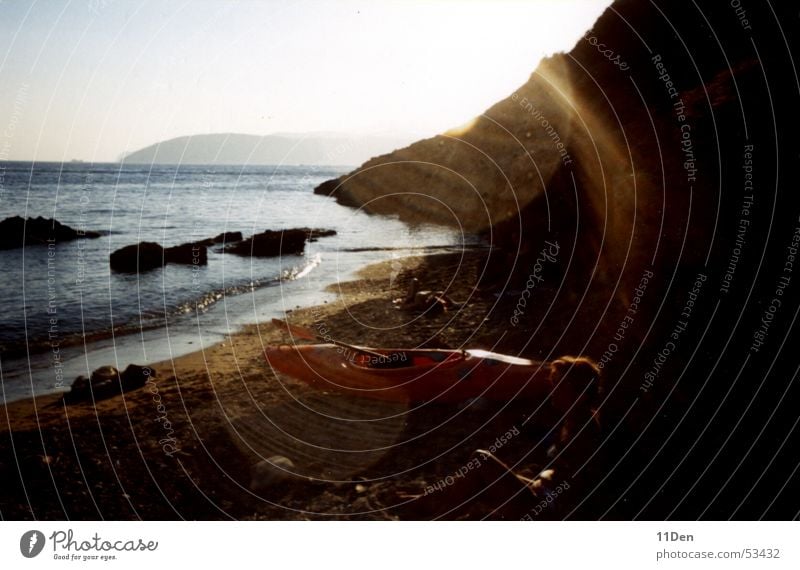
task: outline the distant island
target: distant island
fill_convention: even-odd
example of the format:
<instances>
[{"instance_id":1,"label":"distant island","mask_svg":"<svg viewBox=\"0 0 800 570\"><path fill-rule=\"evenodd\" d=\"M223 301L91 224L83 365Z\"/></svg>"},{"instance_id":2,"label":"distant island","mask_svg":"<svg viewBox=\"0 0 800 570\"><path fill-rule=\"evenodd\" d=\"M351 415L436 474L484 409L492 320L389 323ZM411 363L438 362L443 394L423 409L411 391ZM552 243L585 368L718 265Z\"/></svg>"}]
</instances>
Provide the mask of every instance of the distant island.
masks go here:
<instances>
[{"instance_id":1,"label":"distant island","mask_svg":"<svg viewBox=\"0 0 800 570\"><path fill-rule=\"evenodd\" d=\"M376 135L354 136L334 134L275 134L263 136L231 133L184 136L163 141L123 155L120 161L131 164L212 164L235 165L245 164L266 165L284 164L291 165L353 165L360 164L375 156L382 155L404 146L413 140L413 134L406 138Z\"/></svg>"}]
</instances>

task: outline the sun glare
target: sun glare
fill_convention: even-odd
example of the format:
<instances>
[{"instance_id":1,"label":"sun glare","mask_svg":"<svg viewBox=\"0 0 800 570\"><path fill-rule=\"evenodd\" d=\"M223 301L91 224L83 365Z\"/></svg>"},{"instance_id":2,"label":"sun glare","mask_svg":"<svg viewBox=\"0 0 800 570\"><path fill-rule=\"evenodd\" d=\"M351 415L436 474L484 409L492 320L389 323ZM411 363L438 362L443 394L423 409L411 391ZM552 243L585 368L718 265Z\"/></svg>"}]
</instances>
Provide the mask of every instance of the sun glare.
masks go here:
<instances>
[{"instance_id":1,"label":"sun glare","mask_svg":"<svg viewBox=\"0 0 800 570\"><path fill-rule=\"evenodd\" d=\"M403 6L376 3L370 20L378 44L391 42L390 46L378 52L363 80L371 84L361 86L367 92L377 88L383 93L382 101L392 108L398 120L388 128L408 127L430 134L455 128L479 114L497 101L506 97L528 79L542 57L558 51L569 50L608 4L603 1L562 1L496 2L418 2ZM386 120L383 116L364 116L377 125ZM392 65L382 65L379 54Z\"/></svg>"}]
</instances>

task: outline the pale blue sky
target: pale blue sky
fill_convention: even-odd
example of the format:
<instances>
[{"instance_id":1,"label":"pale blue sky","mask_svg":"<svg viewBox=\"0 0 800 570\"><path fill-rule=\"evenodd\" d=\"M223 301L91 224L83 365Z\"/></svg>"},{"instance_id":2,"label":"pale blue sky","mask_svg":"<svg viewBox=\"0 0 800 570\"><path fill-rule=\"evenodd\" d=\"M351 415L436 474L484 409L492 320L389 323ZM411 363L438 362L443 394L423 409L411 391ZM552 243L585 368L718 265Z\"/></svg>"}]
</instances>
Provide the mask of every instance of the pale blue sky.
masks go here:
<instances>
[{"instance_id":1,"label":"pale blue sky","mask_svg":"<svg viewBox=\"0 0 800 570\"><path fill-rule=\"evenodd\" d=\"M254 133L329 131L348 133L405 133L423 137L460 125L521 85L545 53L569 49L602 11L609 0L430 1L252 2L145 2L140 0L0 1L0 160L115 160L122 152L180 135L213 132Z\"/></svg>"}]
</instances>

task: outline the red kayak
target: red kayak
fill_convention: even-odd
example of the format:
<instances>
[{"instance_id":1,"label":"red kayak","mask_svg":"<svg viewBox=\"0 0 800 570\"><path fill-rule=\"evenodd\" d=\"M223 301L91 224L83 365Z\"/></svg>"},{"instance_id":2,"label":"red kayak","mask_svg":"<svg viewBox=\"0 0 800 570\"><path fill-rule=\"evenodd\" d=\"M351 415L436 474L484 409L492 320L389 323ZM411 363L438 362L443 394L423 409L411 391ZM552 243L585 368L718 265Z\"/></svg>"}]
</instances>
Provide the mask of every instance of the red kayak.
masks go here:
<instances>
[{"instance_id":1,"label":"red kayak","mask_svg":"<svg viewBox=\"0 0 800 570\"><path fill-rule=\"evenodd\" d=\"M460 402L479 397L503 401L519 398L545 400L553 389L550 364L479 350L419 350L349 347L333 344L298 345L283 345L266 349L265 357L274 370L300 380L321 390L336 390L360 396L383 400L407 402Z\"/></svg>"}]
</instances>

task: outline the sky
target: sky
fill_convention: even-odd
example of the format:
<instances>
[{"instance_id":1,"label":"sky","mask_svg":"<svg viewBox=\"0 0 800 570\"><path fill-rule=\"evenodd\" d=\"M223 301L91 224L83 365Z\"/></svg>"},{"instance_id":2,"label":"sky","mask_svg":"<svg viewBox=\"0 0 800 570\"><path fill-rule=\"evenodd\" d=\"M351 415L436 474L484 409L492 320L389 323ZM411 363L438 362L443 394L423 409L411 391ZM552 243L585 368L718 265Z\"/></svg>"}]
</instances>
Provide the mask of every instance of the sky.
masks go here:
<instances>
[{"instance_id":1,"label":"sky","mask_svg":"<svg viewBox=\"0 0 800 570\"><path fill-rule=\"evenodd\" d=\"M69 161L113 161L126 152L181 135L230 132L257 134L322 132L406 135L411 139L433 135L467 122L525 82L543 55L571 49L611 0L449 0L238 1L0 0L0 160Z\"/></svg>"}]
</instances>

